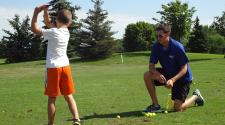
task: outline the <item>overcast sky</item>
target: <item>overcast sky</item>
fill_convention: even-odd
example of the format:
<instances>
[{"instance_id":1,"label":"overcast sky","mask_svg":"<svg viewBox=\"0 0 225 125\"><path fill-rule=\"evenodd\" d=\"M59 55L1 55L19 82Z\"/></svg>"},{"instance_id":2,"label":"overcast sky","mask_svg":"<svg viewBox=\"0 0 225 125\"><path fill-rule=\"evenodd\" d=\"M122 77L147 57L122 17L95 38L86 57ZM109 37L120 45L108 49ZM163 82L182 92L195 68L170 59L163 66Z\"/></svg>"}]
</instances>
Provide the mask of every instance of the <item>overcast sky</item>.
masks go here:
<instances>
[{"instance_id":1,"label":"overcast sky","mask_svg":"<svg viewBox=\"0 0 225 125\"><path fill-rule=\"evenodd\" d=\"M113 36L116 38L122 38L125 30L126 26L131 23L135 23L138 21L144 21L155 24L156 22L153 21L152 18L160 18L160 15L155 12L162 10L160 5L169 3L174 0L103 0L104 2L102 8L108 11L109 15L108 16L108 20L114 21L114 24L112 24L112 31L118 32ZM15 14L19 14L22 19L27 15L32 18L33 8L34 10L35 6L45 4L51 0L0 0L0 38L1 39L4 34L2 29L12 30L7 20L13 18ZM222 12L225 11L225 0L180 0L183 2L188 2L190 8L193 7L197 10L192 18L195 19L197 15L200 20L200 24L209 25L213 22L215 16L222 16ZM81 10L77 12L79 19L86 17L88 10L93 8L93 3L89 0L69 0L73 5L77 5L81 7ZM43 26L41 20L43 20L41 15L39 19L39 24Z\"/></svg>"}]
</instances>

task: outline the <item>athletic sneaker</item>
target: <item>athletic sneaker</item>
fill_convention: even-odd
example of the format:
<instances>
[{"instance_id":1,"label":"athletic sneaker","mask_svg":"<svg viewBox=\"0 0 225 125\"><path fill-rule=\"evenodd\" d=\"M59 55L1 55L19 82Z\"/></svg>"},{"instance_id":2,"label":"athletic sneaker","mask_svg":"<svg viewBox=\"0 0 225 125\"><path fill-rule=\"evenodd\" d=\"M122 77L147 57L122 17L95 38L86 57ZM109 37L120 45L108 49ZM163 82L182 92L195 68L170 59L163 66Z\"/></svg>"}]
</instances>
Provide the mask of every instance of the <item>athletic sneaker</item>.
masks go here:
<instances>
[{"instance_id":1,"label":"athletic sneaker","mask_svg":"<svg viewBox=\"0 0 225 125\"><path fill-rule=\"evenodd\" d=\"M73 121L73 125L81 125L81 121L77 120L79 119L74 119Z\"/></svg>"},{"instance_id":2,"label":"athletic sneaker","mask_svg":"<svg viewBox=\"0 0 225 125\"><path fill-rule=\"evenodd\" d=\"M160 105L156 106L152 104L153 105L148 106L144 111L145 112L151 112L156 113L164 111L162 110Z\"/></svg>"},{"instance_id":3,"label":"athletic sneaker","mask_svg":"<svg viewBox=\"0 0 225 125\"><path fill-rule=\"evenodd\" d=\"M195 95L199 97L195 100L195 104L197 104L197 106L203 106L205 101L204 100L204 99L199 90L197 88L193 93L193 95Z\"/></svg>"}]
</instances>

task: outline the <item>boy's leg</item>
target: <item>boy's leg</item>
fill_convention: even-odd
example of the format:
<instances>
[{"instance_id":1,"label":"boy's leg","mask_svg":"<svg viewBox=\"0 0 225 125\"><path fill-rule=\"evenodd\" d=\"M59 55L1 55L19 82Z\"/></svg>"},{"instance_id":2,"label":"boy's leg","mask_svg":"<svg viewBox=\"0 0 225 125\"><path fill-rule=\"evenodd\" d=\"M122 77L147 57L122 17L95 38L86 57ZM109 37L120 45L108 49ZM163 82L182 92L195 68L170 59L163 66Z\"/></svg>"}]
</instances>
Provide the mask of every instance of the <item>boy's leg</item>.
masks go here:
<instances>
[{"instance_id":1,"label":"boy's leg","mask_svg":"<svg viewBox=\"0 0 225 125\"><path fill-rule=\"evenodd\" d=\"M67 67L63 67L63 71L61 79L61 91L62 95L64 95L65 100L66 100L71 113L72 113L72 115L75 123L75 121L80 121L79 117L78 112L77 106L72 94L73 93L75 92L74 85L72 78L71 70L69 66L65 66Z\"/></svg>"},{"instance_id":2,"label":"boy's leg","mask_svg":"<svg viewBox=\"0 0 225 125\"><path fill-rule=\"evenodd\" d=\"M68 95L64 95L65 100L66 100L71 113L72 113L73 119L78 119L76 120L80 121L78 113L77 105L76 104L75 99L74 99L72 94Z\"/></svg>"},{"instance_id":3,"label":"boy's leg","mask_svg":"<svg viewBox=\"0 0 225 125\"><path fill-rule=\"evenodd\" d=\"M53 125L54 123L54 119L56 110L55 105L56 97L48 97L48 125Z\"/></svg>"}]
</instances>

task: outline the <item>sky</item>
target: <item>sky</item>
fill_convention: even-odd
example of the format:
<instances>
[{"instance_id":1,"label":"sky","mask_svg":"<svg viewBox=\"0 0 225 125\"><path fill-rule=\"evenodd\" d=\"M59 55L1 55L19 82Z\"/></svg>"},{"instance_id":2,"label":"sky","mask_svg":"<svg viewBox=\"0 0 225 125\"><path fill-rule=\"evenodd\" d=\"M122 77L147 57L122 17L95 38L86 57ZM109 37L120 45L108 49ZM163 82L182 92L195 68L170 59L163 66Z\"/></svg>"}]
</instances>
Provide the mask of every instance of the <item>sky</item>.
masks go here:
<instances>
[{"instance_id":1,"label":"sky","mask_svg":"<svg viewBox=\"0 0 225 125\"><path fill-rule=\"evenodd\" d=\"M116 32L114 37L119 39L123 37L125 30L126 26L131 23L135 23L139 21L143 21L154 24L157 23L151 19L156 18L160 19L161 15L156 12L162 10L162 6L175 0L102 0L105 2L101 7L109 13L107 20L113 21L112 27L112 31ZM2 39L2 36L6 34L1 30L4 29L9 30L13 32L12 27L9 25L8 20L13 18L15 14L20 15L21 19L24 19L27 15L31 18L35 7L49 2L51 0L0 0L0 39ZM218 16L222 16L222 12L225 11L225 0L181 0L182 2L186 2L189 4L189 8L195 7L196 11L193 16L193 20L198 16L201 24L206 25L210 25L214 21L214 17ZM73 5L77 5L82 8L76 13L79 19L83 19L86 18L86 14L89 9L93 9L93 3L89 0L69 0ZM43 25L42 21L44 16L40 15L38 19L39 25Z\"/></svg>"}]
</instances>

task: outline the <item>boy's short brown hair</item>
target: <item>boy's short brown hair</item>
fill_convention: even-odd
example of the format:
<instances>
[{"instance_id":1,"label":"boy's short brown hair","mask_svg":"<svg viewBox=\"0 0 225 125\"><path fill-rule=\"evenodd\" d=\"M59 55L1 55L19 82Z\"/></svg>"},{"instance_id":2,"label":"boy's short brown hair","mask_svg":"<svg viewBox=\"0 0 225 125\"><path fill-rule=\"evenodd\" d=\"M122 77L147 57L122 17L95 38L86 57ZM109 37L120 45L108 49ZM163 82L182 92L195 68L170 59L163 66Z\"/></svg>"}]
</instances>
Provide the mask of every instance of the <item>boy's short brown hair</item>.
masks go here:
<instances>
[{"instance_id":1,"label":"boy's short brown hair","mask_svg":"<svg viewBox=\"0 0 225 125\"><path fill-rule=\"evenodd\" d=\"M57 20L62 23L65 24L70 24L72 21L72 15L71 11L70 11L66 9L61 9L63 10L59 10L57 16Z\"/></svg>"},{"instance_id":2,"label":"boy's short brown hair","mask_svg":"<svg viewBox=\"0 0 225 125\"><path fill-rule=\"evenodd\" d=\"M171 25L166 23L159 23L158 25L157 23L156 30L157 31L161 30L166 33L172 32L171 31Z\"/></svg>"}]
</instances>

